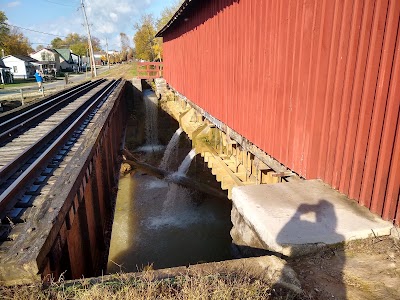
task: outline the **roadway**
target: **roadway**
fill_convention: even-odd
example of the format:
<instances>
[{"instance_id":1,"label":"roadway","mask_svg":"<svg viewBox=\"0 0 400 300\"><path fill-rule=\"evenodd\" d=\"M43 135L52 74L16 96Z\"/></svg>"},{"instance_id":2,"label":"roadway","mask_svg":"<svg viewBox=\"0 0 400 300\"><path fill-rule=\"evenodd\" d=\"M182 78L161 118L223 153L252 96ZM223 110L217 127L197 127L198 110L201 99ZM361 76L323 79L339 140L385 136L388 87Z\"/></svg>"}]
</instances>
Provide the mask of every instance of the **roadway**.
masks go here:
<instances>
[{"instance_id":1,"label":"roadway","mask_svg":"<svg viewBox=\"0 0 400 300\"><path fill-rule=\"evenodd\" d=\"M38 92L38 87L36 81L33 81L32 84L26 85L22 87L11 87L9 86L5 89L0 89L0 100L13 100L15 94L15 100L20 100L20 90L21 88L25 96L26 93ZM91 72L80 74L69 73L68 85L80 83L80 82L91 79ZM61 89L66 86L64 79L58 80L43 83L44 89L46 91L56 89ZM108 66L101 66L97 68L97 75L100 75L108 70Z\"/></svg>"}]
</instances>

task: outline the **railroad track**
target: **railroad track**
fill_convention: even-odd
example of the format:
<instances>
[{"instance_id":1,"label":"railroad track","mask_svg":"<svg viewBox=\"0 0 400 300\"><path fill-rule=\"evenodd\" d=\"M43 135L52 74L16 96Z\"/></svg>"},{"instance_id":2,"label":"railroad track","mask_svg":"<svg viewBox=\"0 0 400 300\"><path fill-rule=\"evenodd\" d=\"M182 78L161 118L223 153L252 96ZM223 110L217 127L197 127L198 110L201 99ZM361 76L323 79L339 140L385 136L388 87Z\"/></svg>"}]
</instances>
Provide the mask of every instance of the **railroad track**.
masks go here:
<instances>
[{"instance_id":1,"label":"railroad track","mask_svg":"<svg viewBox=\"0 0 400 300\"><path fill-rule=\"evenodd\" d=\"M35 107L17 116L13 116L0 123L0 217L2 223L0 230L0 241L10 240L9 234L14 225L25 221L22 217L25 211L33 207L36 198L46 192L46 188L51 185L54 177L66 164L65 160L75 147L78 140L82 135L97 112L121 80L113 81L100 80L95 82L85 84L53 99Z\"/></svg>"},{"instance_id":2,"label":"railroad track","mask_svg":"<svg viewBox=\"0 0 400 300\"><path fill-rule=\"evenodd\" d=\"M88 82L84 82L57 92L40 100L41 101L34 102L30 102L29 104L19 107L16 109L2 113L0 113L0 124L7 120L8 120L18 115L20 115L24 112L33 109L34 107L42 105L44 103L51 101L56 98L61 97L70 91L74 90L75 91L77 90L84 85L85 85L91 82L89 80Z\"/></svg>"},{"instance_id":3,"label":"railroad track","mask_svg":"<svg viewBox=\"0 0 400 300\"><path fill-rule=\"evenodd\" d=\"M0 117L0 146L5 144L9 140L10 140L16 135L30 128L30 126L34 126L39 122L59 110L86 93L88 91L105 81L104 79L91 82L87 82L76 87L70 89L61 94L57 94L46 99L44 101L38 102L28 106L22 110L15 111Z\"/></svg>"}]
</instances>

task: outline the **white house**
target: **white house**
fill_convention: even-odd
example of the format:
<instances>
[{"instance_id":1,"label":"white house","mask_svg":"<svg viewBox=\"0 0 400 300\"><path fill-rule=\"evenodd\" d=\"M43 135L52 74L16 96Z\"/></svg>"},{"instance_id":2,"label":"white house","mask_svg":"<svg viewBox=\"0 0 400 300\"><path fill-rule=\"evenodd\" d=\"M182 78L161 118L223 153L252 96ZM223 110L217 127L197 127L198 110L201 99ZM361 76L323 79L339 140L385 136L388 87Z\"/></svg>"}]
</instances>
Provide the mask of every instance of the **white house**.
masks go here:
<instances>
[{"instance_id":1,"label":"white house","mask_svg":"<svg viewBox=\"0 0 400 300\"><path fill-rule=\"evenodd\" d=\"M74 71L76 71L81 70L82 64L82 57L76 54L71 51L71 57L74 64Z\"/></svg>"},{"instance_id":2,"label":"white house","mask_svg":"<svg viewBox=\"0 0 400 300\"><path fill-rule=\"evenodd\" d=\"M1 58L0 61L0 83L3 84L8 83L12 83L12 77L10 75L10 68L4 65L4 63Z\"/></svg>"},{"instance_id":3,"label":"white house","mask_svg":"<svg viewBox=\"0 0 400 300\"><path fill-rule=\"evenodd\" d=\"M26 79L34 76L36 68L40 65L40 62L33 58L28 56L18 55L8 55L3 58L4 65L10 68L11 74L13 75L14 79Z\"/></svg>"},{"instance_id":4,"label":"white house","mask_svg":"<svg viewBox=\"0 0 400 300\"><path fill-rule=\"evenodd\" d=\"M52 49L46 48L44 48L34 53L30 54L30 58L31 57L39 61L42 65L42 71L45 73L49 72L53 72L55 70L59 70L60 68L60 56L58 52Z\"/></svg>"}]
</instances>

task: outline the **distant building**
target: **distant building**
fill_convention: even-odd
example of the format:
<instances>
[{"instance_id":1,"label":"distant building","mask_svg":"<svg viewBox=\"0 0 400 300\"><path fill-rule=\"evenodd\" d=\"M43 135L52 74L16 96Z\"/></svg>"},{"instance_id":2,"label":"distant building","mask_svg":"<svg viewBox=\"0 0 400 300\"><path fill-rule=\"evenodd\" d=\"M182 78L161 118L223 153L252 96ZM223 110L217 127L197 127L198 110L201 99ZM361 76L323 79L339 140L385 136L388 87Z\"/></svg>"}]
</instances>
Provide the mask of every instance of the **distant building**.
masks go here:
<instances>
[{"instance_id":1,"label":"distant building","mask_svg":"<svg viewBox=\"0 0 400 300\"><path fill-rule=\"evenodd\" d=\"M33 77L37 68L41 67L41 63L37 60L33 58L28 56L18 55L9 55L5 57L4 56L3 61L5 66L10 68L11 73L15 79L25 79Z\"/></svg>"},{"instance_id":2,"label":"distant building","mask_svg":"<svg viewBox=\"0 0 400 300\"><path fill-rule=\"evenodd\" d=\"M54 49L60 56L60 65L59 69L62 71L74 71L75 68L78 67L79 62L77 61L75 64L74 57L74 56L78 56L75 54L74 55L70 49Z\"/></svg>"},{"instance_id":3,"label":"distant building","mask_svg":"<svg viewBox=\"0 0 400 300\"><path fill-rule=\"evenodd\" d=\"M54 70L61 71L73 71L78 70L78 67L82 64L81 57L73 52L69 49L55 49L45 48L29 55L42 63L43 70L46 74L46 71L50 72Z\"/></svg>"},{"instance_id":4,"label":"distant building","mask_svg":"<svg viewBox=\"0 0 400 300\"><path fill-rule=\"evenodd\" d=\"M81 56L78 55L72 52L71 51L71 56L73 63L73 67L74 71L80 70L79 69L79 68L82 64L82 60Z\"/></svg>"},{"instance_id":5,"label":"distant building","mask_svg":"<svg viewBox=\"0 0 400 300\"><path fill-rule=\"evenodd\" d=\"M41 63L41 68L44 73L49 73L60 69L60 56L58 52L52 49L46 48L44 48L34 53L30 54L30 58L31 57L37 60Z\"/></svg>"},{"instance_id":6,"label":"distant building","mask_svg":"<svg viewBox=\"0 0 400 300\"><path fill-rule=\"evenodd\" d=\"M95 65L103 65L107 62L102 59L104 57L106 57L106 52L94 52Z\"/></svg>"},{"instance_id":7,"label":"distant building","mask_svg":"<svg viewBox=\"0 0 400 300\"><path fill-rule=\"evenodd\" d=\"M10 68L6 66L2 60L1 58L0 61L0 83L4 84L7 83L11 83L13 82L10 70Z\"/></svg>"}]
</instances>

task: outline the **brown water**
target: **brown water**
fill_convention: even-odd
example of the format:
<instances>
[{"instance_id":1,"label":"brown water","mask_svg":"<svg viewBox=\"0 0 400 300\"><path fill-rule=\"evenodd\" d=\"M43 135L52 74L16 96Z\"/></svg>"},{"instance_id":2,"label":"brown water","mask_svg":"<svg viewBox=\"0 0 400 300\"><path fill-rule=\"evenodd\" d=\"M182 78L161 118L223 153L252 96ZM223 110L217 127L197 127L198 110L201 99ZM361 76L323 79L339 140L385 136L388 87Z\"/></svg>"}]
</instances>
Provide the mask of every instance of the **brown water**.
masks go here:
<instances>
[{"instance_id":1,"label":"brown water","mask_svg":"<svg viewBox=\"0 0 400 300\"><path fill-rule=\"evenodd\" d=\"M134 272L140 270L147 265L152 265L154 269L194 264L201 262L221 261L231 258L231 238L229 232L231 228L230 215L231 203L228 199L215 198L148 175L142 171L136 170L130 174L124 175L120 179L113 226L108 265L108 273L123 272ZM195 157L191 163L187 176L217 188L219 185L204 163L201 157ZM130 150L148 151L139 155L140 159L155 166L159 166L166 146L154 145L148 146L149 142L143 141ZM177 170L190 150L190 142L183 132L172 161L178 160L178 163L168 166L168 170ZM165 141L170 139L178 128L178 124L174 121L168 121L169 116L165 116L163 120L157 122L161 124L158 138ZM139 132L134 132L128 126L128 136L140 136ZM144 124L139 119L138 124Z\"/></svg>"},{"instance_id":2,"label":"brown water","mask_svg":"<svg viewBox=\"0 0 400 300\"><path fill-rule=\"evenodd\" d=\"M151 263L154 269L229 259L231 239L229 233L231 227L230 218L230 204L228 200L214 199L171 183L148 176L140 172L121 177L120 182L111 242L108 269L108 273L119 272L122 264L122 270L126 272L136 271Z\"/></svg>"},{"instance_id":3,"label":"brown water","mask_svg":"<svg viewBox=\"0 0 400 300\"><path fill-rule=\"evenodd\" d=\"M215 198L151 176L140 170L136 170L129 174L120 177L110 248L108 267L108 274L121 271L128 272L135 272L150 264L155 269L193 264L201 262L221 261L231 258L231 238L229 232L232 226L230 219L231 203L228 199ZM193 180L208 184L215 188L220 187L201 157L195 157L191 162L187 155L191 149L191 143L184 132L175 138L176 145L166 146L180 125L161 109L155 114L154 109L156 102L150 93L145 92L143 101L136 99L133 103L134 108L133 117L128 121L127 136L127 145L131 151L142 151L135 154L142 160L152 165L172 172L180 170L180 174L186 174L185 168L189 167L187 176ZM149 127L158 129L156 135L148 131ZM168 153L169 158L163 157L166 149ZM164 163L160 166L163 159Z\"/></svg>"}]
</instances>

